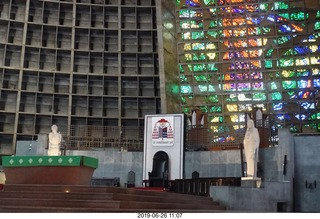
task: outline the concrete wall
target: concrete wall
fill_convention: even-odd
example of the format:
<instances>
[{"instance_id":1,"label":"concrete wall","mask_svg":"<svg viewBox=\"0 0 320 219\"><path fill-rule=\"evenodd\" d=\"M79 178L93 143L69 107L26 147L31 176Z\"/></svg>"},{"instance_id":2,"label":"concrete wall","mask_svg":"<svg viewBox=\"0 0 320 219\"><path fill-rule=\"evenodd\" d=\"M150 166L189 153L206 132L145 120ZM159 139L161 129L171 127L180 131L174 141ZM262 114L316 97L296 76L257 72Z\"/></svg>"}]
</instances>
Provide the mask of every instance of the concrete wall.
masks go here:
<instances>
[{"instance_id":1,"label":"concrete wall","mask_svg":"<svg viewBox=\"0 0 320 219\"><path fill-rule=\"evenodd\" d=\"M124 186L127 181L127 176L129 171L134 171L136 175L136 186L142 186L143 176L143 152L122 152L116 149L109 149L105 150L92 150L80 151L74 150L66 152L66 155L80 155L94 157L99 160L99 166L94 172L93 177L100 178L109 178L120 177L120 185ZM215 152L213 151L185 152L184 171L184 178L191 178L193 171L198 171L201 177L224 177L228 176L233 177L241 177L241 165L240 150L233 150L231 151L219 151ZM39 136L37 141L20 141L17 143L16 156L30 155L28 156L37 155L47 155L47 139L45 135Z\"/></svg>"},{"instance_id":2,"label":"concrete wall","mask_svg":"<svg viewBox=\"0 0 320 219\"><path fill-rule=\"evenodd\" d=\"M225 206L230 210L254 212L276 212L282 207L282 211L293 211L294 207L293 204L293 190L294 162L293 152L294 146L293 141L293 137L287 129L281 129L278 131L279 139L278 147L266 148L260 148L259 153L259 164L261 168L260 176L262 180L261 188L234 187L220 186L211 186L210 191L210 195L214 200L219 202ZM284 165L285 159L286 154L286 165ZM282 202L283 205L278 207Z\"/></svg>"},{"instance_id":3,"label":"concrete wall","mask_svg":"<svg viewBox=\"0 0 320 219\"><path fill-rule=\"evenodd\" d=\"M295 136L294 139L295 148L294 152L295 158L295 179L294 181L295 185L295 207L296 211L301 212L320 212L320 161L319 157L320 153L320 135L316 136Z\"/></svg>"},{"instance_id":4,"label":"concrete wall","mask_svg":"<svg viewBox=\"0 0 320 219\"><path fill-rule=\"evenodd\" d=\"M227 151L205 151L185 152L185 178L192 178L192 171L198 171L200 177L242 177L241 168L241 159L240 150L229 150Z\"/></svg>"},{"instance_id":5,"label":"concrete wall","mask_svg":"<svg viewBox=\"0 0 320 219\"><path fill-rule=\"evenodd\" d=\"M277 212L278 203L285 203L285 211L291 211L289 203L291 202L290 189L290 182L264 182L262 188L248 188L242 187L220 186L210 186L210 195L214 201L218 201L222 206L226 206L227 210L232 210L238 212Z\"/></svg>"},{"instance_id":6,"label":"concrete wall","mask_svg":"<svg viewBox=\"0 0 320 219\"><path fill-rule=\"evenodd\" d=\"M279 130L279 146L277 147L260 149L259 154L260 159L262 184L261 188L230 187L224 186L211 186L210 194L213 199L220 202L229 209L240 211L273 212L277 211L280 203L284 203L284 211L309 212L320 212L320 205L318 204L320 200L320 163L318 157L320 153L320 136L292 136L287 129ZM198 171L201 177L241 177L241 162L239 149L229 151L211 151L185 152L185 165L184 178L191 178L193 171ZM67 151L67 155L83 155L99 158L99 166L94 173L94 177L100 178L104 177L109 178L120 177L120 183L122 187L127 180L127 174L132 169L136 174L136 186L142 186L142 176L143 152L121 152L117 150L112 150L92 151ZM16 153L18 155L45 155L48 151L45 149L47 140L45 136L39 136L37 141L32 142L28 141L18 142ZM285 165L284 158L287 154L287 161ZM306 181L311 184L306 187ZM284 166L286 170L284 174Z\"/></svg>"},{"instance_id":7,"label":"concrete wall","mask_svg":"<svg viewBox=\"0 0 320 219\"><path fill-rule=\"evenodd\" d=\"M105 177L109 178L116 177L120 177L120 185L123 186L127 181L127 175L130 170L134 171L136 174L136 186L142 186L143 176L143 152L120 152L116 150L109 150L107 151L68 151L66 155L82 155L94 157L99 159L99 166L94 173L94 177ZM241 168L239 151L222 151L220 152L186 152L185 157L185 178L191 178L193 171L198 171L201 177L223 177L228 176L241 177Z\"/></svg>"}]
</instances>

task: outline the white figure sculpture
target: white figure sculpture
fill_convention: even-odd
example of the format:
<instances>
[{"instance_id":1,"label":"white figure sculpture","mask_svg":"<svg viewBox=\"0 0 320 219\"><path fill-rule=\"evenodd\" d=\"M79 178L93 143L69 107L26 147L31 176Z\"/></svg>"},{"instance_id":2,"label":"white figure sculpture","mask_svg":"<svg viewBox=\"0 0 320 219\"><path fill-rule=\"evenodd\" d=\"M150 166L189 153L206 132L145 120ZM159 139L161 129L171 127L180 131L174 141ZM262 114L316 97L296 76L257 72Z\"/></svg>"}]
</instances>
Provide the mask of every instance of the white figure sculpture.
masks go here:
<instances>
[{"instance_id":1,"label":"white figure sculpture","mask_svg":"<svg viewBox=\"0 0 320 219\"><path fill-rule=\"evenodd\" d=\"M56 125L52 125L51 130L53 131L49 133L49 143L48 152L48 156L57 156L61 155L60 146L61 140L62 142L62 137L60 133L58 133L58 127Z\"/></svg>"},{"instance_id":2,"label":"white figure sculpture","mask_svg":"<svg viewBox=\"0 0 320 219\"><path fill-rule=\"evenodd\" d=\"M256 120L258 121L262 121L263 117L263 115L261 109L258 109L256 112Z\"/></svg>"},{"instance_id":3,"label":"white figure sculpture","mask_svg":"<svg viewBox=\"0 0 320 219\"><path fill-rule=\"evenodd\" d=\"M245 158L247 165L247 177L256 178L257 176L257 172L258 152L259 148L260 140L259 134L257 128L255 128L253 120L248 116L247 117L247 129L245 135L243 145L244 143L244 148Z\"/></svg>"}]
</instances>

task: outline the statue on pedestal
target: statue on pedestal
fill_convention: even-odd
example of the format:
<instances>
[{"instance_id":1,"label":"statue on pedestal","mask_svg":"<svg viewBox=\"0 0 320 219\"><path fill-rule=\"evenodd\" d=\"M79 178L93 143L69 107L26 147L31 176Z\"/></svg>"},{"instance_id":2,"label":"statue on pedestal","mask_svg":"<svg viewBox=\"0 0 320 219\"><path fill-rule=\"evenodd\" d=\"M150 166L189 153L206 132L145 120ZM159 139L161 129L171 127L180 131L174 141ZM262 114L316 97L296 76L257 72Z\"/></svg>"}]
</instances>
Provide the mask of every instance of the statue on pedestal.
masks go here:
<instances>
[{"instance_id":1,"label":"statue on pedestal","mask_svg":"<svg viewBox=\"0 0 320 219\"><path fill-rule=\"evenodd\" d=\"M49 134L49 143L48 152L48 156L59 156L61 155L60 144L62 140L62 136L59 132L58 134L58 127L56 125L52 125L51 130L52 130Z\"/></svg>"},{"instance_id":2,"label":"statue on pedestal","mask_svg":"<svg viewBox=\"0 0 320 219\"><path fill-rule=\"evenodd\" d=\"M245 135L243 144L244 146L244 150L245 158L247 165L247 177L254 178L258 177L257 176L257 169L258 155L260 140L258 129L255 127L254 122L248 115L247 117L247 129Z\"/></svg>"}]
</instances>

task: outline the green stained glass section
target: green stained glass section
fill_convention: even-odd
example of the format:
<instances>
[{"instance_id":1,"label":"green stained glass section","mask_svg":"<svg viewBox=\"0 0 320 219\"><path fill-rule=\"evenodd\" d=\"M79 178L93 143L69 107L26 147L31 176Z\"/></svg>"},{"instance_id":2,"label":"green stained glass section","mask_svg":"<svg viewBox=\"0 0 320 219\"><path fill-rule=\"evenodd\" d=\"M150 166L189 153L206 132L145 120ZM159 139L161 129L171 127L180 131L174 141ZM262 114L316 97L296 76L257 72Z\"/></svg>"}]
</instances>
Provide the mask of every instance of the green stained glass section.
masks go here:
<instances>
[{"instance_id":1,"label":"green stained glass section","mask_svg":"<svg viewBox=\"0 0 320 219\"><path fill-rule=\"evenodd\" d=\"M209 28L214 28L218 26L218 21L214 20L216 21L210 21L209 26ZM217 33L216 31L210 31L210 33L214 34L218 34ZM208 33L209 35L209 30Z\"/></svg>"},{"instance_id":2,"label":"green stained glass section","mask_svg":"<svg viewBox=\"0 0 320 219\"><path fill-rule=\"evenodd\" d=\"M215 92L215 89L213 85L209 85L208 87L208 91L211 92Z\"/></svg>"},{"instance_id":3,"label":"green stained glass section","mask_svg":"<svg viewBox=\"0 0 320 219\"><path fill-rule=\"evenodd\" d=\"M183 69L182 65L179 65L179 67L180 73L184 73L184 69Z\"/></svg>"},{"instance_id":4,"label":"green stained glass section","mask_svg":"<svg viewBox=\"0 0 320 219\"><path fill-rule=\"evenodd\" d=\"M271 57L274 50L275 49L269 49L266 54L266 57Z\"/></svg>"},{"instance_id":5,"label":"green stained glass section","mask_svg":"<svg viewBox=\"0 0 320 219\"><path fill-rule=\"evenodd\" d=\"M182 104L186 104L187 102L185 97L183 96L181 96L181 100Z\"/></svg>"},{"instance_id":6,"label":"green stained glass section","mask_svg":"<svg viewBox=\"0 0 320 219\"><path fill-rule=\"evenodd\" d=\"M303 21L307 19L308 19L309 16L307 16L309 15L303 12L292 12L290 13L279 13L279 16L283 17L289 20L296 21Z\"/></svg>"},{"instance_id":7,"label":"green stained glass section","mask_svg":"<svg viewBox=\"0 0 320 219\"><path fill-rule=\"evenodd\" d=\"M297 53L295 50L291 49L284 53L285 56L290 56L298 54Z\"/></svg>"},{"instance_id":8,"label":"green stained glass section","mask_svg":"<svg viewBox=\"0 0 320 219\"><path fill-rule=\"evenodd\" d=\"M179 88L181 88L177 85L173 85L171 88L171 92L174 94L179 94L180 92Z\"/></svg>"},{"instance_id":9,"label":"green stained glass section","mask_svg":"<svg viewBox=\"0 0 320 219\"><path fill-rule=\"evenodd\" d=\"M187 85L182 85L181 88L181 93L184 94L188 94L192 93L192 91L191 86Z\"/></svg>"},{"instance_id":10,"label":"green stained glass section","mask_svg":"<svg viewBox=\"0 0 320 219\"><path fill-rule=\"evenodd\" d=\"M224 101L229 102L236 102L238 100L236 95L230 95L224 99L226 100Z\"/></svg>"},{"instance_id":11,"label":"green stained glass section","mask_svg":"<svg viewBox=\"0 0 320 219\"><path fill-rule=\"evenodd\" d=\"M182 30L189 29L196 29L203 28L203 23L201 21L187 20L182 20L184 21L180 21L180 27Z\"/></svg>"},{"instance_id":12,"label":"green stained glass section","mask_svg":"<svg viewBox=\"0 0 320 219\"><path fill-rule=\"evenodd\" d=\"M195 64L192 66L192 70L195 72L200 72L201 70L201 72L205 71L206 67L205 68L205 64Z\"/></svg>"},{"instance_id":13,"label":"green stained glass section","mask_svg":"<svg viewBox=\"0 0 320 219\"><path fill-rule=\"evenodd\" d=\"M295 89L297 86L296 81L282 81L282 85L284 89Z\"/></svg>"},{"instance_id":14,"label":"green stained glass section","mask_svg":"<svg viewBox=\"0 0 320 219\"><path fill-rule=\"evenodd\" d=\"M194 77L197 82L207 82L207 77L204 75L195 75Z\"/></svg>"},{"instance_id":15,"label":"green stained glass section","mask_svg":"<svg viewBox=\"0 0 320 219\"><path fill-rule=\"evenodd\" d=\"M195 61L205 61L206 59L206 54L203 53L199 54L195 54L197 53L193 54L192 55L192 60Z\"/></svg>"},{"instance_id":16,"label":"green stained glass section","mask_svg":"<svg viewBox=\"0 0 320 219\"><path fill-rule=\"evenodd\" d=\"M279 16L283 17L287 19L290 19L290 14L288 13L279 13Z\"/></svg>"},{"instance_id":17,"label":"green stained glass section","mask_svg":"<svg viewBox=\"0 0 320 219\"><path fill-rule=\"evenodd\" d=\"M197 17L197 12L194 10L185 9L181 9L179 12L179 17L182 18L188 18Z\"/></svg>"},{"instance_id":18,"label":"green stained glass section","mask_svg":"<svg viewBox=\"0 0 320 219\"><path fill-rule=\"evenodd\" d=\"M203 39L204 37L204 32L202 31L200 32L192 32L191 35L191 39L194 40L199 39Z\"/></svg>"},{"instance_id":19,"label":"green stained glass section","mask_svg":"<svg viewBox=\"0 0 320 219\"><path fill-rule=\"evenodd\" d=\"M202 91L202 93L205 92L214 92L215 91L213 86L211 85L199 85L198 87L201 93Z\"/></svg>"},{"instance_id":20,"label":"green stained glass section","mask_svg":"<svg viewBox=\"0 0 320 219\"><path fill-rule=\"evenodd\" d=\"M269 10L268 5L267 3L262 3L259 5L259 9L262 11L265 11Z\"/></svg>"},{"instance_id":21,"label":"green stained glass section","mask_svg":"<svg viewBox=\"0 0 320 219\"><path fill-rule=\"evenodd\" d=\"M309 18L309 15L303 12L297 12L295 13L291 13L290 15L290 19L296 21L303 21Z\"/></svg>"},{"instance_id":22,"label":"green stained glass section","mask_svg":"<svg viewBox=\"0 0 320 219\"><path fill-rule=\"evenodd\" d=\"M192 46L192 50L205 50L205 44L203 43L193 43Z\"/></svg>"},{"instance_id":23,"label":"green stained glass section","mask_svg":"<svg viewBox=\"0 0 320 219\"><path fill-rule=\"evenodd\" d=\"M314 120L318 119L317 116L317 114L314 114L310 116L311 121L312 120ZM320 116L320 115L319 114L319 116Z\"/></svg>"},{"instance_id":24,"label":"green stained glass section","mask_svg":"<svg viewBox=\"0 0 320 219\"><path fill-rule=\"evenodd\" d=\"M277 10L285 10L289 9L289 4L282 2L275 2L274 5L274 9Z\"/></svg>"},{"instance_id":25,"label":"green stained glass section","mask_svg":"<svg viewBox=\"0 0 320 219\"><path fill-rule=\"evenodd\" d=\"M283 67L295 66L294 65L295 62L293 58L291 59L280 59L279 62L278 66Z\"/></svg>"},{"instance_id":26,"label":"green stained glass section","mask_svg":"<svg viewBox=\"0 0 320 219\"><path fill-rule=\"evenodd\" d=\"M315 30L320 30L320 21L317 21L315 24Z\"/></svg>"},{"instance_id":27,"label":"green stained glass section","mask_svg":"<svg viewBox=\"0 0 320 219\"><path fill-rule=\"evenodd\" d=\"M289 128L290 132L295 133L299 132L299 129L295 126Z\"/></svg>"},{"instance_id":28,"label":"green stained glass section","mask_svg":"<svg viewBox=\"0 0 320 219\"><path fill-rule=\"evenodd\" d=\"M253 93L253 95L252 96L254 101L264 101L268 98L266 98L266 94L264 93Z\"/></svg>"},{"instance_id":29,"label":"green stained glass section","mask_svg":"<svg viewBox=\"0 0 320 219\"><path fill-rule=\"evenodd\" d=\"M203 0L204 4L207 5L215 5L217 0Z\"/></svg>"},{"instance_id":30,"label":"green stained glass section","mask_svg":"<svg viewBox=\"0 0 320 219\"><path fill-rule=\"evenodd\" d=\"M207 97L206 98L206 102L211 103L218 103L219 101L218 95L212 95Z\"/></svg>"},{"instance_id":31,"label":"green stained glass section","mask_svg":"<svg viewBox=\"0 0 320 219\"><path fill-rule=\"evenodd\" d=\"M208 64L207 67L208 71L218 71L218 68L214 65L216 64Z\"/></svg>"},{"instance_id":32,"label":"green stained glass section","mask_svg":"<svg viewBox=\"0 0 320 219\"><path fill-rule=\"evenodd\" d=\"M208 113L208 106L200 106L199 109L203 112Z\"/></svg>"},{"instance_id":33,"label":"green stained glass section","mask_svg":"<svg viewBox=\"0 0 320 219\"><path fill-rule=\"evenodd\" d=\"M204 93L202 92L207 92L208 90L208 86L206 85L200 85L198 86L200 91L200 92Z\"/></svg>"},{"instance_id":34,"label":"green stained glass section","mask_svg":"<svg viewBox=\"0 0 320 219\"><path fill-rule=\"evenodd\" d=\"M282 96L280 92L275 92L271 94L271 96L272 100L281 100L282 98Z\"/></svg>"},{"instance_id":35,"label":"green stained glass section","mask_svg":"<svg viewBox=\"0 0 320 219\"><path fill-rule=\"evenodd\" d=\"M296 98L296 95L294 91L290 91L292 92L287 92L290 99L292 99Z\"/></svg>"},{"instance_id":36,"label":"green stained glass section","mask_svg":"<svg viewBox=\"0 0 320 219\"><path fill-rule=\"evenodd\" d=\"M275 82L271 82L270 84L271 90L275 90L278 89L277 84Z\"/></svg>"},{"instance_id":37,"label":"green stained glass section","mask_svg":"<svg viewBox=\"0 0 320 219\"><path fill-rule=\"evenodd\" d=\"M282 77L285 78L290 78L295 77L295 71L285 70L281 72Z\"/></svg>"},{"instance_id":38,"label":"green stained glass section","mask_svg":"<svg viewBox=\"0 0 320 219\"><path fill-rule=\"evenodd\" d=\"M297 72L297 77L305 77L310 75L310 71L307 69L298 69Z\"/></svg>"},{"instance_id":39,"label":"green stained glass section","mask_svg":"<svg viewBox=\"0 0 320 219\"><path fill-rule=\"evenodd\" d=\"M265 68L268 69L272 69L273 63L272 65L272 60L265 60Z\"/></svg>"},{"instance_id":40,"label":"green stained glass section","mask_svg":"<svg viewBox=\"0 0 320 219\"><path fill-rule=\"evenodd\" d=\"M212 106L209 111L213 113L221 113L222 111L222 107L220 106Z\"/></svg>"},{"instance_id":41,"label":"green stained glass section","mask_svg":"<svg viewBox=\"0 0 320 219\"><path fill-rule=\"evenodd\" d=\"M266 27L262 27L263 34L267 34L271 32L271 28ZM259 33L260 35L260 32Z\"/></svg>"},{"instance_id":42,"label":"green stained glass section","mask_svg":"<svg viewBox=\"0 0 320 219\"><path fill-rule=\"evenodd\" d=\"M280 44L279 45L287 43L290 39L290 37L286 36L281 36L283 37L279 37L279 38L274 40L275 45L276 44ZM281 33L283 32L279 30L278 32Z\"/></svg>"},{"instance_id":43,"label":"green stained glass section","mask_svg":"<svg viewBox=\"0 0 320 219\"><path fill-rule=\"evenodd\" d=\"M222 32L223 31L216 31L211 30L207 31L207 33L210 37L217 38L220 36L221 36Z\"/></svg>"}]
</instances>

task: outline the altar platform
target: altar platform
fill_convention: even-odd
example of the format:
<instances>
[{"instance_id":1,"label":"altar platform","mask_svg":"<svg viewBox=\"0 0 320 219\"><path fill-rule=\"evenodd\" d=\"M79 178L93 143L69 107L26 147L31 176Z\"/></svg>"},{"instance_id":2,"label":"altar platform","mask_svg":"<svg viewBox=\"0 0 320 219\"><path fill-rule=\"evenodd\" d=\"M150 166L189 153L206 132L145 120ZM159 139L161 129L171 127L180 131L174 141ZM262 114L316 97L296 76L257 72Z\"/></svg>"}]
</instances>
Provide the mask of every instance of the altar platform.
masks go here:
<instances>
[{"instance_id":1,"label":"altar platform","mask_svg":"<svg viewBox=\"0 0 320 219\"><path fill-rule=\"evenodd\" d=\"M64 185L90 185L93 173L98 166L98 159L85 156L2 156L2 162L3 170L5 174L6 180L5 184L41 184Z\"/></svg>"}]
</instances>

